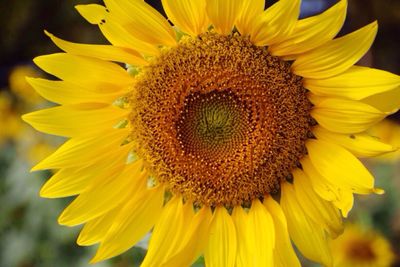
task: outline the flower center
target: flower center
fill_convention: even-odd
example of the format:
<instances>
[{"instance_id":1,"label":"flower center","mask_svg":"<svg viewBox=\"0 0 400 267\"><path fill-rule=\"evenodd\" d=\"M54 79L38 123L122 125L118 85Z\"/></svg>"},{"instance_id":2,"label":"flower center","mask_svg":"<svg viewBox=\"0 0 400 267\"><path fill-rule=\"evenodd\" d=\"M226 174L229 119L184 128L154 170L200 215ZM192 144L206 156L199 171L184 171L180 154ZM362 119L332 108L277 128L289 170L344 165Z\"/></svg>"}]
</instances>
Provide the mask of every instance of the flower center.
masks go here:
<instances>
[{"instance_id":1,"label":"flower center","mask_svg":"<svg viewBox=\"0 0 400 267\"><path fill-rule=\"evenodd\" d=\"M198 92L189 94L186 98L183 107L183 111L178 122L176 124L177 134L177 138L181 144L181 149L186 152L189 156L196 157L198 160L217 161L222 157L227 157L247 141L244 140L251 135L249 133L251 125L251 111L235 94L230 91L213 91L209 93L202 93Z\"/></svg>"},{"instance_id":2,"label":"flower center","mask_svg":"<svg viewBox=\"0 0 400 267\"><path fill-rule=\"evenodd\" d=\"M309 134L312 122L309 112L312 106L307 97L307 91L303 88L301 78L291 73L290 64L270 55L265 47L254 46L248 39L238 35L223 36L212 33L206 33L194 38L183 38L178 46L166 50L139 74L133 91L129 98L132 111L129 118L132 126L132 138L137 144L136 152L148 163L147 167L158 181L167 185L173 193L180 194L190 201L207 206L244 204L278 190L280 182L290 177L291 172L306 153L305 142Z\"/></svg>"},{"instance_id":3,"label":"flower center","mask_svg":"<svg viewBox=\"0 0 400 267\"><path fill-rule=\"evenodd\" d=\"M376 257L375 253L371 247L370 241L366 240L353 240L348 247L348 254L350 258L355 260L362 261L370 262L376 258Z\"/></svg>"}]
</instances>

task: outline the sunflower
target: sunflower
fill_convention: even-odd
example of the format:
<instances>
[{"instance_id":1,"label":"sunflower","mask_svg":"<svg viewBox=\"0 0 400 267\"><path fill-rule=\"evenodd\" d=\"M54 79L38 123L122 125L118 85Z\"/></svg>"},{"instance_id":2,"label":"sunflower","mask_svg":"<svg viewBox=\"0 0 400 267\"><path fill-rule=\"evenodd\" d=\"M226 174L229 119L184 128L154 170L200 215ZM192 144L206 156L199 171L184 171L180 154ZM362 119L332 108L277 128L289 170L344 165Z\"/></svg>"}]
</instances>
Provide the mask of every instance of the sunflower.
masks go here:
<instances>
[{"instance_id":1,"label":"sunflower","mask_svg":"<svg viewBox=\"0 0 400 267\"><path fill-rule=\"evenodd\" d=\"M332 253L334 257L334 267L367 267L371 266L378 267L388 267L392 265L395 259L395 255L388 240L381 234L371 229L369 229L357 224L349 224L342 235L331 243Z\"/></svg>"},{"instance_id":2,"label":"sunflower","mask_svg":"<svg viewBox=\"0 0 400 267\"><path fill-rule=\"evenodd\" d=\"M384 71L353 65L369 50L377 31L377 22L372 23L343 37L335 38L345 20L347 1L342 0L320 15L299 20L300 0L280 0L264 11L264 1L204 0L162 0L169 21L142 0L105 0L105 6L94 4L76 6L77 10L88 22L97 25L112 45L93 45L68 42L47 33L54 43L66 52L37 57L34 62L44 70L60 80L28 79L39 94L61 106L26 114L23 119L40 131L70 138L56 152L35 166L33 170L56 169L57 173L42 187L41 197L54 198L78 195L59 217L59 223L66 226L84 225L77 241L82 247L99 243L99 249L91 262L97 262L120 254L134 245L148 232L152 231L147 254L141 266L188 266L203 253L206 266L301 266L292 246L292 241L305 257L328 266L333 265L328 241L343 231L342 216L346 216L352 207L354 194L383 193L374 187L374 179L357 158L373 156L394 150L391 146L367 135L365 130L400 107L393 96L400 85L400 77Z\"/></svg>"}]
</instances>

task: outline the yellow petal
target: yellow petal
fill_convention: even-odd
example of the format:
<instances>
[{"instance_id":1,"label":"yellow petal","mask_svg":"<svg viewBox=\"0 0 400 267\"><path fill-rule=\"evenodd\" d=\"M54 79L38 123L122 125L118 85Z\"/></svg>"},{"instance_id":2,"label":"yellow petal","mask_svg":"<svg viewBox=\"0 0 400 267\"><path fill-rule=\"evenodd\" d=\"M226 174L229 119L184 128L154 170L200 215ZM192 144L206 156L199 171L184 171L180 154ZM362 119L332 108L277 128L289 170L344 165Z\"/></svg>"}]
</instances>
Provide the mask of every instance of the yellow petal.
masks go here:
<instances>
[{"instance_id":1,"label":"yellow petal","mask_svg":"<svg viewBox=\"0 0 400 267\"><path fill-rule=\"evenodd\" d=\"M304 86L314 94L322 96L331 96L340 97L358 100L371 96L385 92L387 92L400 86L400 76L381 70L366 67L356 66L352 66L350 69L339 75L325 79L304 79ZM390 103L392 101L388 99Z\"/></svg>"},{"instance_id":2,"label":"yellow petal","mask_svg":"<svg viewBox=\"0 0 400 267\"><path fill-rule=\"evenodd\" d=\"M327 179L342 186L342 187L357 193L364 194L368 194L374 192L374 178L359 160L348 151L340 146L320 140L308 140L306 144L309 157L313 165L318 172Z\"/></svg>"},{"instance_id":3,"label":"yellow petal","mask_svg":"<svg viewBox=\"0 0 400 267\"><path fill-rule=\"evenodd\" d=\"M256 18L261 15L264 10L265 2L265 0L244 0L243 2L242 0L241 12L240 12L236 22L236 26L241 34L241 35L245 36L246 35L250 35L252 32Z\"/></svg>"},{"instance_id":4,"label":"yellow petal","mask_svg":"<svg viewBox=\"0 0 400 267\"><path fill-rule=\"evenodd\" d=\"M74 137L82 135L94 134L100 131L110 129L127 116L129 111L117 107L104 104L76 104L74 105L67 105L55 107L38 111L23 115L22 119L32 125L36 130L51 134L68 137Z\"/></svg>"},{"instance_id":5,"label":"yellow petal","mask_svg":"<svg viewBox=\"0 0 400 267\"><path fill-rule=\"evenodd\" d=\"M206 11L209 18L218 33L225 35L230 34L233 28L237 18L240 12L241 6L241 1L237 0L206 0Z\"/></svg>"},{"instance_id":6,"label":"yellow petal","mask_svg":"<svg viewBox=\"0 0 400 267\"><path fill-rule=\"evenodd\" d=\"M374 95L373 95L362 100L362 102L363 102L376 108L381 111L386 113L387 114L392 114L396 112L400 109L400 87L395 88L395 89L385 92Z\"/></svg>"},{"instance_id":7,"label":"yellow petal","mask_svg":"<svg viewBox=\"0 0 400 267\"><path fill-rule=\"evenodd\" d=\"M274 262L274 267L301 267L300 263L293 248L292 244L290 240L288 231L286 218L281 208L277 202L271 197L267 196L264 200L264 204L271 215L273 220L276 238L275 236Z\"/></svg>"},{"instance_id":8,"label":"yellow petal","mask_svg":"<svg viewBox=\"0 0 400 267\"><path fill-rule=\"evenodd\" d=\"M234 208L232 214L232 218L235 225L237 238L238 242L237 243L237 249L236 262L235 266L239 267L254 266L254 261L253 252L249 250L251 249L249 244L253 241L254 237L250 235L251 233L249 225L249 217L247 213L240 205Z\"/></svg>"},{"instance_id":9,"label":"yellow petal","mask_svg":"<svg viewBox=\"0 0 400 267\"><path fill-rule=\"evenodd\" d=\"M180 30L193 36L196 36L206 31L209 25L209 21L206 14L206 1L204 0L191 1L183 0L162 0L162 4L165 11L170 21L180 29Z\"/></svg>"},{"instance_id":10,"label":"yellow petal","mask_svg":"<svg viewBox=\"0 0 400 267\"><path fill-rule=\"evenodd\" d=\"M55 198L62 197L71 196L79 194L84 191L87 186L90 182L92 177L91 176L82 174L80 171L82 168L79 169L73 168L60 169L56 174L55 174L45 183L41 189L40 194L41 197L50 198Z\"/></svg>"},{"instance_id":11,"label":"yellow petal","mask_svg":"<svg viewBox=\"0 0 400 267\"><path fill-rule=\"evenodd\" d=\"M292 185L284 182L281 187L282 191L280 204L287 219L289 233L296 246L304 256L312 260L330 267L332 264L332 259L329 247L328 246L328 239L322 227L313 221L306 215L297 198L294 189Z\"/></svg>"},{"instance_id":12,"label":"yellow petal","mask_svg":"<svg viewBox=\"0 0 400 267\"><path fill-rule=\"evenodd\" d=\"M62 53L57 54L54 54L36 57L34 61L41 69L63 80L74 82L86 82L94 81L108 83L111 81L115 84L120 85L132 85L133 79L123 68L116 64L98 59L91 58Z\"/></svg>"},{"instance_id":13,"label":"yellow petal","mask_svg":"<svg viewBox=\"0 0 400 267\"><path fill-rule=\"evenodd\" d=\"M89 185L93 179L100 176L109 175L109 170L117 165L124 165L130 149L130 147L125 145L124 150L109 151L106 158L102 160L96 160L90 164L79 167L65 168L60 170L55 174L45 183L41 189L40 194L41 197L52 198L71 196L79 194L87 190ZM110 162L109 158L114 159Z\"/></svg>"},{"instance_id":14,"label":"yellow petal","mask_svg":"<svg viewBox=\"0 0 400 267\"><path fill-rule=\"evenodd\" d=\"M235 228L232 218L224 207L216 207L214 213L210 228L209 239L208 244L205 250L204 254L206 266L211 267L218 267L222 266L227 267L233 267L235 263L237 247L237 240Z\"/></svg>"},{"instance_id":15,"label":"yellow petal","mask_svg":"<svg viewBox=\"0 0 400 267\"><path fill-rule=\"evenodd\" d=\"M113 223L121 208L117 207L96 218L91 220L85 224L80 233L77 240L77 244L81 246L90 246L100 242L103 240L106 234Z\"/></svg>"},{"instance_id":16,"label":"yellow petal","mask_svg":"<svg viewBox=\"0 0 400 267\"><path fill-rule=\"evenodd\" d=\"M356 101L341 99L325 98L317 102L319 103L314 102L315 106L311 112L312 117L316 119L319 124L330 131L340 133L350 133L348 134L363 132L384 118L388 114L386 114L371 106L358 101Z\"/></svg>"},{"instance_id":17,"label":"yellow petal","mask_svg":"<svg viewBox=\"0 0 400 267\"><path fill-rule=\"evenodd\" d=\"M187 226L185 226L184 231L186 234L180 241L180 246L172 251L175 252L160 266L164 267L190 266L200 254L206 245L207 245L209 233L209 229L212 217L211 209L208 207L204 207L198 211ZM189 212L186 208L184 211ZM184 217L188 217L185 214ZM190 211L192 214L193 210Z\"/></svg>"},{"instance_id":18,"label":"yellow petal","mask_svg":"<svg viewBox=\"0 0 400 267\"><path fill-rule=\"evenodd\" d=\"M155 224L150 241L146 256L141 265L142 267L157 266L161 266L161 264L164 260L169 258L176 248L179 247L185 233L187 225L190 221L193 214L187 213L190 216L184 217L183 204L181 197L174 196L165 206L157 223Z\"/></svg>"},{"instance_id":19,"label":"yellow petal","mask_svg":"<svg viewBox=\"0 0 400 267\"><path fill-rule=\"evenodd\" d=\"M351 152L358 157L374 157L385 153L392 152L397 149L392 146L382 142L377 138L364 133L358 134L340 134L331 132L317 125L313 130L314 135L319 139L325 141L337 144L342 146Z\"/></svg>"},{"instance_id":20,"label":"yellow petal","mask_svg":"<svg viewBox=\"0 0 400 267\"><path fill-rule=\"evenodd\" d=\"M335 201L333 201L333 203L339 210L340 208L343 217L347 218L348 215L354 204L354 198L353 193L349 190L343 190L339 191L340 196L339 200Z\"/></svg>"},{"instance_id":21,"label":"yellow petal","mask_svg":"<svg viewBox=\"0 0 400 267\"><path fill-rule=\"evenodd\" d=\"M155 45L144 42L134 36L129 30L124 28L116 22L112 20L109 20L105 23L99 24L99 27L103 35L114 45L133 49L145 55L152 56L159 55L160 51Z\"/></svg>"},{"instance_id":22,"label":"yellow petal","mask_svg":"<svg viewBox=\"0 0 400 267\"><path fill-rule=\"evenodd\" d=\"M159 52L158 48L155 45L144 42L133 36L131 32L124 28L117 22L113 20L106 20L110 15L106 10L104 6L93 4L87 5L79 5L75 6L79 13L88 21L93 24L97 24L103 34L113 45L126 48L135 50L146 55L157 55Z\"/></svg>"},{"instance_id":23,"label":"yellow petal","mask_svg":"<svg viewBox=\"0 0 400 267\"><path fill-rule=\"evenodd\" d=\"M117 46L107 45L80 44L66 41L58 38L46 31L45 32L57 46L66 52L75 55L92 57L100 59L109 61L113 61L130 64L136 66L142 66L148 64L141 55L137 52L131 49L118 47Z\"/></svg>"},{"instance_id":24,"label":"yellow petal","mask_svg":"<svg viewBox=\"0 0 400 267\"><path fill-rule=\"evenodd\" d=\"M62 81L56 81L38 78L27 78L28 83L35 89L35 91L48 100L60 104L74 104L86 102L113 103L116 99L124 94L121 87L114 88L108 84L92 83L84 84ZM105 92L101 92L103 87ZM101 90L96 90L97 87Z\"/></svg>"},{"instance_id":25,"label":"yellow petal","mask_svg":"<svg viewBox=\"0 0 400 267\"><path fill-rule=\"evenodd\" d=\"M293 55L301 54L320 46L334 38L341 28L344 22L346 16L347 0L342 0L321 14L297 21L297 22L293 31L288 38L282 42L279 42L269 47L269 51L274 55L278 56Z\"/></svg>"},{"instance_id":26,"label":"yellow petal","mask_svg":"<svg viewBox=\"0 0 400 267\"><path fill-rule=\"evenodd\" d=\"M275 230L273 221L271 215L263 204L257 199L253 201L253 202L248 214L249 221L248 222L249 231L253 237L253 241L248 248L248 249L254 253L254 260L255 266L273 266L273 251L275 248ZM246 257L251 257L249 252Z\"/></svg>"},{"instance_id":27,"label":"yellow petal","mask_svg":"<svg viewBox=\"0 0 400 267\"><path fill-rule=\"evenodd\" d=\"M95 256L90 262L93 263L113 257L124 252L137 243L149 231L159 218L162 211L162 207L164 199L164 187L158 185L156 188L144 190L141 194L133 195L121 210L115 219L101 243L99 248Z\"/></svg>"},{"instance_id":28,"label":"yellow petal","mask_svg":"<svg viewBox=\"0 0 400 267\"><path fill-rule=\"evenodd\" d=\"M142 160L125 166L127 167L118 165L114 168L112 168L104 175L98 177L94 180L89 189L82 193L63 211L58 220L60 225L74 226L93 219L118 206L130 196L134 195L137 191L145 189L147 175L146 171L141 173L142 167L143 169Z\"/></svg>"},{"instance_id":29,"label":"yellow petal","mask_svg":"<svg viewBox=\"0 0 400 267\"><path fill-rule=\"evenodd\" d=\"M290 36L294 29L298 19L300 10L300 0L280 0L269 8L261 15L257 17L251 33L250 39L255 45L259 46L272 45L276 43L281 42L290 37Z\"/></svg>"},{"instance_id":30,"label":"yellow petal","mask_svg":"<svg viewBox=\"0 0 400 267\"><path fill-rule=\"evenodd\" d=\"M336 183L336 181L331 181L327 178L321 175L315 168L308 157L306 157L301 160L301 164L306 174L310 181L313 188L318 195L322 198L333 203L336 207L340 209L343 216L346 217L349 212L353 206L353 195L352 191L344 189L341 183Z\"/></svg>"},{"instance_id":31,"label":"yellow petal","mask_svg":"<svg viewBox=\"0 0 400 267\"><path fill-rule=\"evenodd\" d=\"M296 196L305 213L316 223L323 226L326 231L334 238L343 232L343 226L340 214L338 210L334 207L332 203L325 200L318 196L312 188L311 183L309 179L299 168L292 172L294 177L294 181L293 183Z\"/></svg>"},{"instance_id":32,"label":"yellow petal","mask_svg":"<svg viewBox=\"0 0 400 267\"><path fill-rule=\"evenodd\" d=\"M235 208L232 215L236 227L237 235L237 247L236 266L240 267L253 266L273 266L273 252L275 245L275 232L272 218L268 211L261 203L258 199L253 202L248 214L240 206Z\"/></svg>"},{"instance_id":33,"label":"yellow petal","mask_svg":"<svg viewBox=\"0 0 400 267\"><path fill-rule=\"evenodd\" d=\"M51 155L32 168L32 171L47 169L52 169L65 168L85 165L97 160L107 157L109 151L116 150L120 151L125 149L120 144L124 141L129 132L127 129L117 129L110 131L102 132L97 136L81 137L73 138L67 141L61 146Z\"/></svg>"},{"instance_id":34,"label":"yellow petal","mask_svg":"<svg viewBox=\"0 0 400 267\"><path fill-rule=\"evenodd\" d=\"M94 24L99 24L104 19L104 15L106 11L105 7L101 5L93 4L90 4L86 5L79 5L75 6L76 8L79 12L89 23Z\"/></svg>"},{"instance_id":35,"label":"yellow petal","mask_svg":"<svg viewBox=\"0 0 400 267\"><path fill-rule=\"evenodd\" d=\"M110 16L105 19L107 25L107 20L113 19L120 24L123 28L129 32L136 38L153 45L175 46L176 44L175 33L168 22L159 12L144 1L116 0L104 0L105 3L110 14Z\"/></svg>"},{"instance_id":36,"label":"yellow petal","mask_svg":"<svg viewBox=\"0 0 400 267\"><path fill-rule=\"evenodd\" d=\"M297 57L296 61L292 64L292 69L294 73L300 76L308 78L319 79L328 78L344 72L357 62L369 49L372 44L377 32L377 22L374 22L354 32L333 40L316 49L301 55Z\"/></svg>"}]
</instances>

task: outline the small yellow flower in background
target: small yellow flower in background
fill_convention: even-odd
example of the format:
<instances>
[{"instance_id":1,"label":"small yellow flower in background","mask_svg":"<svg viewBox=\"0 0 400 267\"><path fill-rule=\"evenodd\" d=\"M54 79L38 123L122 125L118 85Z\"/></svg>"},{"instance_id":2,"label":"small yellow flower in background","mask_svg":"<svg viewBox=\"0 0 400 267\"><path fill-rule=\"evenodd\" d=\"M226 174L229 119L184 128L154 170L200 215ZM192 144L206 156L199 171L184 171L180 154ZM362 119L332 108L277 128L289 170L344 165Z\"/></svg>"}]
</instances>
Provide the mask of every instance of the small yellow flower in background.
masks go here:
<instances>
[{"instance_id":1,"label":"small yellow flower in background","mask_svg":"<svg viewBox=\"0 0 400 267\"><path fill-rule=\"evenodd\" d=\"M394 121L387 119L385 119L372 127L368 132L373 136L379 137L381 141L392 145L396 150L396 151L389 153L384 154L380 156L372 158L371 160L374 160L386 162L398 162L400 159L400 125Z\"/></svg>"},{"instance_id":2,"label":"small yellow flower in background","mask_svg":"<svg viewBox=\"0 0 400 267\"><path fill-rule=\"evenodd\" d=\"M5 91L0 91L0 126L1 124L0 131L0 145L8 140L12 139L18 136L20 132L22 127L21 123L20 114L17 114L13 107L13 101L10 94Z\"/></svg>"},{"instance_id":3,"label":"small yellow flower in background","mask_svg":"<svg viewBox=\"0 0 400 267\"><path fill-rule=\"evenodd\" d=\"M389 242L384 236L372 229L367 229L357 224L347 224L343 234L331 243L332 253L334 260L334 267L390 267L395 259L395 255Z\"/></svg>"},{"instance_id":4,"label":"small yellow flower in background","mask_svg":"<svg viewBox=\"0 0 400 267\"><path fill-rule=\"evenodd\" d=\"M26 76L39 77L43 75L31 65L18 65L12 69L9 75L9 82L8 87L4 91L0 92L0 120L1 124L0 133L0 144L9 141L15 145L19 159L25 159L31 164L36 164L41 160L54 152L54 143L60 142L54 142L49 138L45 138L43 134L34 131L23 122L20 116L28 110L31 110L39 107L48 106L49 103L40 96L36 92L26 80Z\"/></svg>"},{"instance_id":5,"label":"small yellow flower in background","mask_svg":"<svg viewBox=\"0 0 400 267\"><path fill-rule=\"evenodd\" d=\"M59 223L67 226L84 225L77 241L82 247L100 243L92 263L110 258L126 251L152 230L148 251L141 266L188 266L203 253L206 266L300 266L291 241L305 257L328 266L334 264L328 243L343 232L342 216L346 217L353 204L353 194L383 193L374 186L374 178L357 158L374 156L393 151L393 147L365 134L370 127L398 109L400 77L385 71L353 65L369 50L377 31L376 21L343 37L335 38L342 26L346 15L347 1L342 0L320 15L299 20L300 0L281 0L264 11L264 1L202 0L162 0L163 8L174 27L159 13L143 1L105 0L105 6L94 4L76 6L77 10L88 22L97 25L112 45L93 45L68 42L46 32L53 42L66 52L37 57L34 61L41 68L61 80L29 79L30 84L45 98L61 105L24 115L23 119L40 131L70 138L57 151L35 166L32 170L51 169L58 170L40 191L41 196L50 198L77 196L59 217ZM125 68L114 62L127 64Z\"/></svg>"},{"instance_id":6,"label":"small yellow flower in background","mask_svg":"<svg viewBox=\"0 0 400 267\"><path fill-rule=\"evenodd\" d=\"M37 104L45 100L38 94L35 91L30 84L26 81L26 77L39 77L40 73L31 65L21 65L14 67L11 71L9 75L9 87L12 92L24 101L31 104Z\"/></svg>"}]
</instances>

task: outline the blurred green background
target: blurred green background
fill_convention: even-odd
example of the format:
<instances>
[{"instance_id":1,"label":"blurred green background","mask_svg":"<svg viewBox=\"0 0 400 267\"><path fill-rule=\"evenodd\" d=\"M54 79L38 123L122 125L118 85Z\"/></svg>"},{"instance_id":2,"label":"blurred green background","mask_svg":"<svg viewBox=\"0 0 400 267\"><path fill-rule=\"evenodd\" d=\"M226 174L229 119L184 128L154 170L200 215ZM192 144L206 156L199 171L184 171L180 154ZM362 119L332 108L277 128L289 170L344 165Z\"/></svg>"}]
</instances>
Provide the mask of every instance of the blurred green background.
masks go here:
<instances>
[{"instance_id":1,"label":"blurred green background","mask_svg":"<svg viewBox=\"0 0 400 267\"><path fill-rule=\"evenodd\" d=\"M20 121L21 114L52 105L33 93L32 89L25 83L24 76L47 77L31 63L35 56L59 51L43 33L44 29L66 40L85 43L105 43L106 41L95 27L85 22L74 9L74 4L101 3L100 1L24 0L0 0L0 163L0 267L38 267L89 266L88 262L96 247L90 248L78 247L75 242L80 227L70 228L62 227L57 224L57 216L71 199L62 199L48 200L39 198L38 193L41 185L52 174L48 172L29 173L29 169L37 162L51 152L62 140L53 136L41 135ZM379 30L377 38L370 52L361 60L360 65L371 66L400 74L400 0L349 0L348 18L341 34L350 32L376 19L379 23ZM386 190L386 195L357 197L356 203L349 219L378 230L388 238L393 245L393 249L399 256L400 230L400 163L397 159L389 161L373 160L365 162L376 177L378 186ZM138 266L145 253L146 242L141 247L137 247L120 256L108 261L90 266L100 267L105 266L123 267L128 266ZM303 0L302 9L302 17L317 14L336 2L332 0ZM153 5L161 11L160 1L146 1ZM399 114L395 114L389 118L397 123L400 118ZM312 266L312 263L304 261L304 266ZM202 266L201 259L196 265ZM400 266L398 261L393 266ZM268 5L274 2L269 0Z\"/></svg>"}]
</instances>

